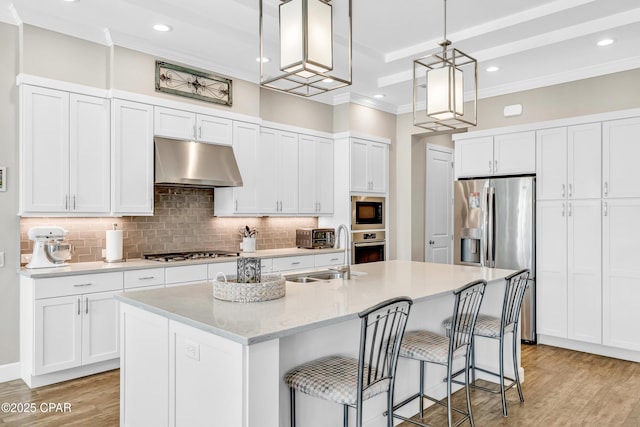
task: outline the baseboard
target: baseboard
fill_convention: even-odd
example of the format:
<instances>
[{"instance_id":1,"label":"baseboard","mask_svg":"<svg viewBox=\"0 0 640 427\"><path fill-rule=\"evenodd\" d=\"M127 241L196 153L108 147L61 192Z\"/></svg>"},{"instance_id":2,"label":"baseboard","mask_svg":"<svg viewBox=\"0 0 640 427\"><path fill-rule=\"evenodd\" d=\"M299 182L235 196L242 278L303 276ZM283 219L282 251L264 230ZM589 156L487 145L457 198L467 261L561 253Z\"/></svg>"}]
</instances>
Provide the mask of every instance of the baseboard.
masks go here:
<instances>
[{"instance_id":1,"label":"baseboard","mask_svg":"<svg viewBox=\"0 0 640 427\"><path fill-rule=\"evenodd\" d=\"M18 362L9 364L0 365L0 383L1 383L18 379L21 377L21 364Z\"/></svg>"},{"instance_id":2,"label":"baseboard","mask_svg":"<svg viewBox=\"0 0 640 427\"><path fill-rule=\"evenodd\" d=\"M572 350L625 360L636 362L640 362L640 352L631 350L621 349L598 344L587 343L568 339L542 335L538 335L538 343L541 344L564 348Z\"/></svg>"}]
</instances>

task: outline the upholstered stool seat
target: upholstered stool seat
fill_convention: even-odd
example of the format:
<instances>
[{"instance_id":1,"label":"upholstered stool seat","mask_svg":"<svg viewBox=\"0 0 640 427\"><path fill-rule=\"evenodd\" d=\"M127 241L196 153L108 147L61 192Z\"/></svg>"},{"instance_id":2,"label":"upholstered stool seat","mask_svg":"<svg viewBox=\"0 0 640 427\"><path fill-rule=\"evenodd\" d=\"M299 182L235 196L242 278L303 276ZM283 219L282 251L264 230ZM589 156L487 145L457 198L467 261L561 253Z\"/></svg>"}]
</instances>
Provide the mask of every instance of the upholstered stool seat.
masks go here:
<instances>
[{"instance_id":1,"label":"upholstered stool seat","mask_svg":"<svg viewBox=\"0 0 640 427\"><path fill-rule=\"evenodd\" d=\"M405 333L399 355L403 357L439 364L447 365L450 342L448 337L426 330L418 330L414 331L409 331ZM453 359L457 359L465 356L464 348L458 348L453 355Z\"/></svg>"}]
</instances>

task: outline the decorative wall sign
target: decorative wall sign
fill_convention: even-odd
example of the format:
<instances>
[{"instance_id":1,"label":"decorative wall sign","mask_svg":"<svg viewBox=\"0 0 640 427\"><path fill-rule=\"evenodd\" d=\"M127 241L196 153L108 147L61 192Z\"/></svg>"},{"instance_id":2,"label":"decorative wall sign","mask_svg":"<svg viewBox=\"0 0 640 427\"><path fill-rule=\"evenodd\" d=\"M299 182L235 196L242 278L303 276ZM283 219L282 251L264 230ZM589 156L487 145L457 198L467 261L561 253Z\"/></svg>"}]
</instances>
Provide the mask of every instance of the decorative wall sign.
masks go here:
<instances>
[{"instance_id":1,"label":"decorative wall sign","mask_svg":"<svg viewBox=\"0 0 640 427\"><path fill-rule=\"evenodd\" d=\"M218 76L159 61L156 61L156 68L155 79L156 91L163 92L199 100L231 106L232 104L232 80Z\"/></svg>"},{"instance_id":2,"label":"decorative wall sign","mask_svg":"<svg viewBox=\"0 0 640 427\"><path fill-rule=\"evenodd\" d=\"M0 167L0 191L6 191L7 187L6 182L6 167Z\"/></svg>"}]
</instances>

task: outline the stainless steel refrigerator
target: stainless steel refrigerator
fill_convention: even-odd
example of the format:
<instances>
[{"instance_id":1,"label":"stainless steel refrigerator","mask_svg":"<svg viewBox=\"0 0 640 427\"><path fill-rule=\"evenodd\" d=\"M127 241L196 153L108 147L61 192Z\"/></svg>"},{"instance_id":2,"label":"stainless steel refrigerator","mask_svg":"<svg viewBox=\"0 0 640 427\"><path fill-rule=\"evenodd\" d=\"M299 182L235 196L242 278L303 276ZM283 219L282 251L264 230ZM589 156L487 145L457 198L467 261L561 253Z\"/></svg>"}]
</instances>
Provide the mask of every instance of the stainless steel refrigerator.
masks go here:
<instances>
[{"instance_id":1,"label":"stainless steel refrigerator","mask_svg":"<svg viewBox=\"0 0 640 427\"><path fill-rule=\"evenodd\" d=\"M535 177L514 177L459 180L455 182L454 199L454 264L483 266L516 270L526 268L530 270L529 287L524 299L521 315L521 338L524 343L536 343L535 311Z\"/></svg>"}]
</instances>

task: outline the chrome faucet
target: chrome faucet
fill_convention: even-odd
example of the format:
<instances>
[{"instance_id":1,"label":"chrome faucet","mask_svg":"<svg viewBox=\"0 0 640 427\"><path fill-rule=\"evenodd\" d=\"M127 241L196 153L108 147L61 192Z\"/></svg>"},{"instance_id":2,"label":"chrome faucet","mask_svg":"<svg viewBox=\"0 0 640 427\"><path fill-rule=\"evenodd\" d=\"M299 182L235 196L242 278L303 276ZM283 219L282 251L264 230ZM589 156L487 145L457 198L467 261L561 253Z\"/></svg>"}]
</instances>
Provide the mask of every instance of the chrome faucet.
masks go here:
<instances>
[{"instance_id":1,"label":"chrome faucet","mask_svg":"<svg viewBox=\"0 0 640 427\"><path fill-rule=\"evenodd\" d=\"M335 247L336 249L340 248L340 238L343 230L345 237L345 245L344 250L345 264L338 269L343 273L343 279L350 279L350 264L348 255L348 251L350 246L350 233L348 228L345 224L341 224L337 227L337 231Z\"/></svg>"}]
</instances>

